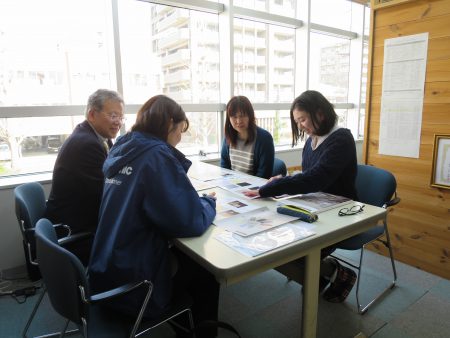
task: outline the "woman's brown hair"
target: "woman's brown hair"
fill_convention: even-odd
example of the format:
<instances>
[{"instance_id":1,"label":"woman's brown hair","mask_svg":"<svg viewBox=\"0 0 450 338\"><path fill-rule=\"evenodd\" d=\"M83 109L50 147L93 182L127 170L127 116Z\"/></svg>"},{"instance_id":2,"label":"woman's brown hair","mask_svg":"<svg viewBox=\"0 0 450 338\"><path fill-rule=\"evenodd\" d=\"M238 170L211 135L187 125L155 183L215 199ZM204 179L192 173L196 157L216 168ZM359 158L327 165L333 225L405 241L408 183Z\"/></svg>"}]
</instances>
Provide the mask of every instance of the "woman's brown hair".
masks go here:
<instances>
[{"instance_id":1,"label":"woman's brown hair","mask_svg":"<svg viewBox=\"0 0 450 338\"><path fill-rule=\"evenodd\" d=\"M185 127L183 128L183 132L187 131L189 126L189 122L184 111L181 106L172 99L164 95L156 95L149 99L138 111L135 124L132 126L131 131L137 131L151 134L167 142L171 120L175 126L176 125L181 122L185 122Z\"/></svg>"}]
</instances>

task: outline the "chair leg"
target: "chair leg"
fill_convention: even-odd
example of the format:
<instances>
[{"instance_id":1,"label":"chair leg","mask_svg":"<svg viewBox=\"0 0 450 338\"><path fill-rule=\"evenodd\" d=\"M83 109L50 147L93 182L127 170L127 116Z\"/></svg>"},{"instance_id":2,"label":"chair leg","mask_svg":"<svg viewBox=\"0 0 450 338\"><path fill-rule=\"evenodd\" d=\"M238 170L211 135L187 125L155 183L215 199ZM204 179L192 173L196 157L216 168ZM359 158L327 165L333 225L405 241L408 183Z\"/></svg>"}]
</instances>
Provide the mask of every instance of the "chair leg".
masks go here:
<instances>
[{"instance_id":1,"label":"chair leg","mask_svg":"<svg viewBox=\"0 0 450 338\"><path fill-rule=\"evenodd\" d=\"M394 257L388 230L385 224L385 230L386 240L376 239L381 242L389 249L389 256L391 264L393 276L393 280L388 286L366 305L362 305L359 299L359 294L360 282L362 274L362 261L363 261L365 245L360 249L361 251L359 261L359 265L352 264L344 259L332 254L330 256L358 270L358 275L355 294L356 294L357 309L359 314L365 314L369 308L371 306L378 300L386 294L389 290L394 288L396 284L397 276Z\"/></svg>"},{"instance_id":2,"label":"chair leg","mask_svg":"<svg viewBox=\"0 0 450 338\"><path fill-rule=\"evenodd\" d=\"M65 336L66 331L70 321L68 320L67 320L62 330L61 331L60 336L61 338Z\"/></svg>"},{"instance_id":3,"label":"chair leg","mask_svg":"<svg viewBox=\"0 0 450 338\"><path fill-rule=\"evenodd\" d=\"M191 309L188 309L187 312L189 324L189 327L192 333L192 338L196 338L196 336L194 328L195 328L194 324L193 317Z\"/></svg>"},{"instance_id":4,"label":"chair leg","mask_svg":"<svg viewBox=\"0 0 450 338\"><path fill-rule=\"evenodd\" d=\"M389 252L392 270L394 279L388 286L366 305L361 305L359 298L359 285L360 279L362 272L362 259L365 246L362 247L361 252L360 260L359 273L357 283L356 296L358 312L360 314L365 314L369 308L371 306L378 300L384 296L388 291L394 288L396 284L397 276L394 258L391 244L389 234L386 227L385 236L386 234L386 241L381 242L388 248Z\"/></svg>"},{"instance_id":5,"label":"chair leg","mask_svg":"<svg viewBox=\"0 0 450 338\"><path fill-rule=\"evenodd\" d=\"M42 289L43 289L37 301L34 306L31 314L30 315L22 333L22 337L25 338L27 338L26 334L36 313L39 306L46 292L46 288L44 284L42 287Z\"/></svg>"},{"instance_id":6,"label":"chair leg","mask_svg":"<svg viewBox=\"0 0 450 338\"><path fill-rule=\"evenodd\" d=\"M44 284L43 283L42 289L43 289L32 311L24 329L22 333L22 338L27 338L27 332L36 313L38 308L42 301L44 297L46 292L46 288ZM47 334L33 337L36 338L47 338L61 336L66 333L69 334L77 333L79 330L77 329L66 331L69 324L69 320L65 324L64 331Z\"/></svg>"}]
</instances>

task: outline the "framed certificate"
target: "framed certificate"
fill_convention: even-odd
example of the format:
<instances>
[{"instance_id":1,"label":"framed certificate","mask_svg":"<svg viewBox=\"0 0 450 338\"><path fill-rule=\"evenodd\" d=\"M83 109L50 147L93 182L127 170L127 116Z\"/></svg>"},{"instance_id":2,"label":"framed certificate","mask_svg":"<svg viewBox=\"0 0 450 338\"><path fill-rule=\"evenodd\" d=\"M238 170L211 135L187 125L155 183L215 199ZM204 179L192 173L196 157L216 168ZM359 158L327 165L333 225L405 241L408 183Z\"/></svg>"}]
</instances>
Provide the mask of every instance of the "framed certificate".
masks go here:
<instances>
[{"instance_id":1,"label":"framed certificate","mask_svg":"<svg viewBox=\"0 0 450 338\"><path fill-rule=\"evenodd\" d=\"M431 186L441 188L450 189L450 134L435 134L434 138L433 161L431 182Z\"/></svg>"}]
</instances>

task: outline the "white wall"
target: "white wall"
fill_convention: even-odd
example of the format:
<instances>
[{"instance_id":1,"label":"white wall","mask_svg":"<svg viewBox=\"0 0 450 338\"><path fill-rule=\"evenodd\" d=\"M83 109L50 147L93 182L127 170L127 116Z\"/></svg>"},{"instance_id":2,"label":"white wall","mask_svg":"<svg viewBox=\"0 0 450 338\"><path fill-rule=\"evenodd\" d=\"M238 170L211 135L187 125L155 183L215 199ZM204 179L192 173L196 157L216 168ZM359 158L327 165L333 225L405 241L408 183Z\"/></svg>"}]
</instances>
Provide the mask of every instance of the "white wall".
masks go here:
<instances>
[{"instance_id":1,"label":"white wall","mask_svg":"<svg viewBox=\"0 0 450 338\"><path fill-rule=\"evenodd\" d=\"M24 252L22 246L22 239L15 213L14 200L13 192L15 185L13 183L10 187L0 188L0 271L18 267L25 264ZM297 150L289 150L277 152L276 156L284 161L287 167L296 166L300 165L301 161L301 152L298 148ZM362 141L356 141L357 148L358 162L361 163L362 151ZM47 179L42 182L46 191L47 197L50 190L50 183ZM210 163L218 164L218 161L210 161Z\"/></svg>"}]
</instances>

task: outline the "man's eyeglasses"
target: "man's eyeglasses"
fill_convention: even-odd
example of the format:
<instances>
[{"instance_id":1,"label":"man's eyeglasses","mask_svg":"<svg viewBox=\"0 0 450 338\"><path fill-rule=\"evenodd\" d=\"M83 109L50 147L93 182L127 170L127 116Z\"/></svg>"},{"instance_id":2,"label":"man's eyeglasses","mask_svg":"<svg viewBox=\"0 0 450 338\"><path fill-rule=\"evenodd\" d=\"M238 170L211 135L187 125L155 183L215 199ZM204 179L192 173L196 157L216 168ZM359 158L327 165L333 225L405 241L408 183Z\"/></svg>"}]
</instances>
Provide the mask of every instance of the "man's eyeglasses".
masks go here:
<instances>
[{"instance_id":1,"label":"man's eyeglasses","mask_svg":"<svg viewBox=\"0 0 450 338\"><path fill-rule=\"evenodd\" d=\"M126 117L122 114L114 113L106 113L106 115L110 121L115 122L113 121L117 121L121 123L122 123L126 121Z\"/></svg>"},{"instance_id":2,"label":"man's eyeglasses","mask_svg":"<svg viewBox=\"0 0 450 338\"><path fill-rule=\"evenodd\" d=\"M339 210L338 215L341 216L346 216L358 214L364 210L365 205L355 205L349 208L343 208Z\"/></svg>"}]
</instances>

